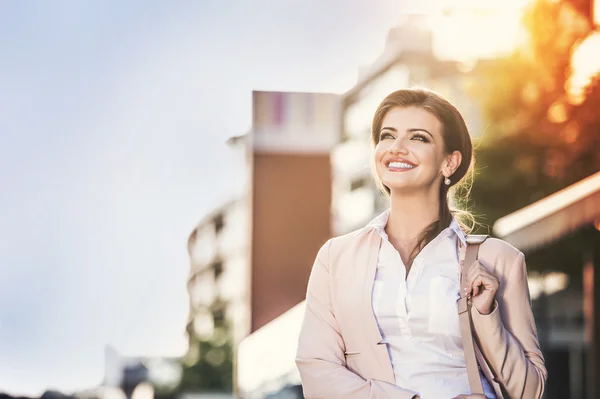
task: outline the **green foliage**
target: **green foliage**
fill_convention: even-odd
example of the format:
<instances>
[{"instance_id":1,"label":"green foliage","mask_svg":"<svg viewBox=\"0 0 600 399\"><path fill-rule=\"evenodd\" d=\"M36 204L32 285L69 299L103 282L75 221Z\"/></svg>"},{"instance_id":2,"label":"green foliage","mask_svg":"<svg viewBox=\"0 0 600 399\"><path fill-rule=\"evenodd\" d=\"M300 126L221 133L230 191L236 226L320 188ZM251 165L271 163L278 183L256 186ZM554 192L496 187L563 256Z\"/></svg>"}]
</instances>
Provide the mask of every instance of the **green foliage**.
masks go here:
<instances>
[{"instance_id":1,"label":"green foliage","mask_svg":"<svg viewBox=\"0 0 600 399\"><path fill-rule=\"evenodd\" d=\"M195 339L196 344L195 349L198 350L199 359L194 365L188 366L184 366L182 377L179 388L180 392L232 392L233 388L233 347L231 338L226 330L216 329L215 333L211 339Z\"/></svg>"}]
</instances>

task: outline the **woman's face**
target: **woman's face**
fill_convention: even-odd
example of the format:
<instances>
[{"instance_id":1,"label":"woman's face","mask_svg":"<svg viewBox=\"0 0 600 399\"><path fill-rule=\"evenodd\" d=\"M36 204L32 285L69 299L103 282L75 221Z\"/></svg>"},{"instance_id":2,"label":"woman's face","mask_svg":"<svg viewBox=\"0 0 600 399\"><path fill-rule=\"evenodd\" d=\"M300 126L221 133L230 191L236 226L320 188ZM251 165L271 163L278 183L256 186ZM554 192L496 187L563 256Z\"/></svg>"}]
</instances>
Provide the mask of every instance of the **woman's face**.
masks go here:
<instances>
[{"instance_id":1,"label":"woman's face","mask_svg":"<svg viewBox=\"0 0 600 399\"><path fill-rule=\"evenodd\" d=\"M433 114L422 108L412 107L395 107L388 111L383 120L379 133L379 141L375 148L376 173L382 183L390 189L392 193L401 191L428 190L435 187L439 187L445 176L450 176L460 164L460 153L457 151L450 155L444 153L443 125Z\"/></svg>"}]
</instances>

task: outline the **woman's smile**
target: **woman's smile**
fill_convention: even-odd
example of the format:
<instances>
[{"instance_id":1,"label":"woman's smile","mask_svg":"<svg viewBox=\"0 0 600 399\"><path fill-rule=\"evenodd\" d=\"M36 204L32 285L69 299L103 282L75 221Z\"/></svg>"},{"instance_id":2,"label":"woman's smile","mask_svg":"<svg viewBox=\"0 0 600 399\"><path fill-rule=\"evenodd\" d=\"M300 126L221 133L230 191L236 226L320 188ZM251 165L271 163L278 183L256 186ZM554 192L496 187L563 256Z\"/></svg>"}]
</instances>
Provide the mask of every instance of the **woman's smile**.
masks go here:
<instances>
[{"instance_id":1,"label":"woman's smile","mask_svg":"<svg viewBox=\"0 0 600 399\"><path fill-rule=\"evenodd\" d=\"M396 159L391 159L386 161L386 166L389 171L394 172L403 172L411 170L417 167L415 164L404 159L400 158Z\"/></svg>"}]
</instances>

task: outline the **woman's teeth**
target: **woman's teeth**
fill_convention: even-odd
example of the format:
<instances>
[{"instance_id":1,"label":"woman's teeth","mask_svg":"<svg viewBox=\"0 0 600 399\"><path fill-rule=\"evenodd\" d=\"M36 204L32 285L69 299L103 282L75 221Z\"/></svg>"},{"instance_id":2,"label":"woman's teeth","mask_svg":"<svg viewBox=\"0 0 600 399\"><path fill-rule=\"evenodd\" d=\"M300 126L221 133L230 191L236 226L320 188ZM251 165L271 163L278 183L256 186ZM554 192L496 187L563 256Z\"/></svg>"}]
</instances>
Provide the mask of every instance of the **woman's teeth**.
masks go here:
<instances>
[{"instance_id":1,"label":"woman's teeth","mask_svg":"<svg viewBox=\"0 0 600 399\"><path fill-rule=\"evenodd\" d=\"M401 162L390 162L388 165L389 168L402 169L411 169L415 167L416 166L407 163Z\"/></svg>"}]
</instances>

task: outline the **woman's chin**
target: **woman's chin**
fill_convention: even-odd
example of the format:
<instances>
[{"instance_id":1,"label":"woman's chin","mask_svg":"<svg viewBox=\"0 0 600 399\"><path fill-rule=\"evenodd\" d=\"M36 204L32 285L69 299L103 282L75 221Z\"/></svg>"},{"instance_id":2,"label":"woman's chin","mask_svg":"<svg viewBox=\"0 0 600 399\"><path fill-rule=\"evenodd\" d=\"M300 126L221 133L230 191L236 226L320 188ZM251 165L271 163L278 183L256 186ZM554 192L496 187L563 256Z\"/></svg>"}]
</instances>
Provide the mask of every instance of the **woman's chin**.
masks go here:
<instances>
[{"instance_id":1,"label":"woman's chin","mask_svg":"<svg viewBox=\"0 0 600 399\"><path fill-rule=\"evenodd\" d=\"M411 179L396 178L392 179L385 179L381 181L385 184L385 185L391 189L399 189L415 187L415 182Z\"/></svg>"},{"instance_id":2,"label":"woman's chin","mask_svg":"<svg viewBox=\"0 0 600 399\"><path fill-rule=\"evenodd\" d=\"M384 184L390 189L392 196L396 193L405 193L410 192L412 193L421 191L425 192L427 191L427 187L423 185L416 184L413 182L389 182Z\"/></svg>"}]
</instances>

